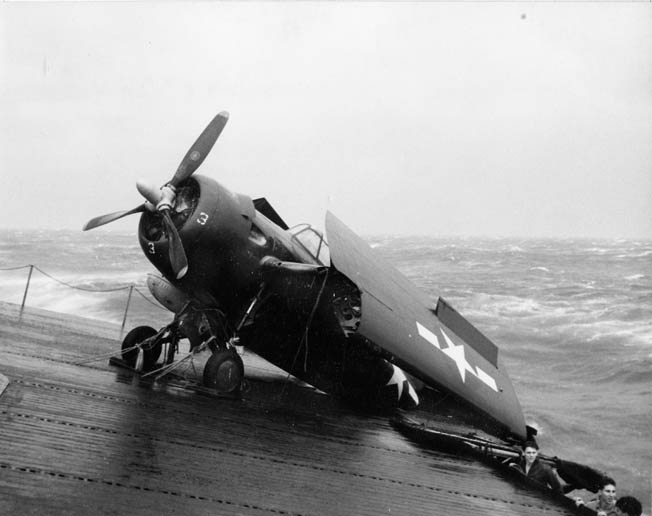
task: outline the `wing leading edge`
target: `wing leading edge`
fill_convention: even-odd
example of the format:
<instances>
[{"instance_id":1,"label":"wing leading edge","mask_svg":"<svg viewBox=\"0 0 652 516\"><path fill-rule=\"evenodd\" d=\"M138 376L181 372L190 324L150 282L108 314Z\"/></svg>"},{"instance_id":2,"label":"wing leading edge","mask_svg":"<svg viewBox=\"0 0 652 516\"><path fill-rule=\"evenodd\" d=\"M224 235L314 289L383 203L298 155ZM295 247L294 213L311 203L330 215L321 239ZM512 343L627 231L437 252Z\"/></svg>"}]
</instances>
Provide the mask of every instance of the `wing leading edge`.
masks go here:
<instances>
[{"instance_id":1,"label":"wing leading edge","mask_svg":"<svg viewBox=\"0 0 652 516\"><path fill-rule=\"evenodd\" d=\"M400 366L433 387L445 390L459 396L495 421L501 429L522 439L526 438L526 426L521 407L508 375L499 358L497 347L483 335L442 299L434 309L429 298L390 264L376 255L368 245L329 211L326 216L326 229L330 249L332 266L351 280L361 291L362 318L358 332L394 356Z\"/></svg>"}]
</instances>

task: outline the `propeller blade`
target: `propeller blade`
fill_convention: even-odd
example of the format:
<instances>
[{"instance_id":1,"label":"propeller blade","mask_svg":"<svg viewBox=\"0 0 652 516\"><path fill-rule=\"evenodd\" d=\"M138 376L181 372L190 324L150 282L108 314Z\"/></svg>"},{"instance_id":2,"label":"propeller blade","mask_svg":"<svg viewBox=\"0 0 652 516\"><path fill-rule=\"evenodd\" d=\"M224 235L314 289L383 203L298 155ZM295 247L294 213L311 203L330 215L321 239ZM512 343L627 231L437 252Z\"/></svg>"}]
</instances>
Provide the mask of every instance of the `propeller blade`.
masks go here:
<instances>
[{"instance_id":1,"label":"propeller blade","mask_svg":"<svg viewBox=\"0 0 652 516\"><path fill-rule=\"evenodd\" d=\"M168 184L176 188L181 183L190 177L201 164L212 148L227 123L229 116L228 112L224 111L217 114L204 130L182 160L175 174Z\"/></svg>"},{"instance_id":2,"label":"propeller blade","mask_svg":"<svg viewBox=\"0 0 652 516\"><path fill-rule=\"evenodd\" d=\"M104 225L129 215L137 213L146 211L147 209L146 205L145 203L133 209L125 211L120 211L111 213L96 217L88 221L81 230L85 231Z\"/></svg>"},{"instance_id":3,"label":"propeller blade","mask_svg":"<svg viewBox=\"0 0 652 516\"><path fill-rule=\"evenodd\" d=\"M170 215L169 210L163 210L164 221L167 229L170 248L169 251L170 262L174 273L177 279L181 279L187 273L188 267L187 257L183 248L183 245Z\"/></svg>"}]
</instances>

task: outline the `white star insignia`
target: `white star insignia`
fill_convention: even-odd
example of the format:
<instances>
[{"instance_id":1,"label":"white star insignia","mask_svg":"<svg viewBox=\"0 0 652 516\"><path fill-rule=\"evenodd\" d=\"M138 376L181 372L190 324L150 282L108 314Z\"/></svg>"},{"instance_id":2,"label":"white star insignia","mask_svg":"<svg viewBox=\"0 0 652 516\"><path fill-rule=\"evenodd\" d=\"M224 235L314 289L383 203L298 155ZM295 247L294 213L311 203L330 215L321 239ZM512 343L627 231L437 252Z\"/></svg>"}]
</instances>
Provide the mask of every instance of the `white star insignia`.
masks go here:
<instances>
[{"instance_id":1,"label":"white star insignia","mask_svg":"<svg viewBox=\"0 0 652 516\"><path fill-rule=\"evenodd\" d=\"M436 334L426 328L417 321L416 324L419 335L435 347L444 353L455 362L464 383L465 383L466 370L496 392L500 391L494 378L478 367L474 369L466 360L465 353L463 345L455 345L441 327L440 330L448 347L443 348Z\"/></svg>"},{"instance_id":2,"label":"white star insignia","mask_svg":"<svg viewBox=\"0 0 652 516\"><path fill-rule=\"evenodd\" d=\"M441 329L440 329L448 346L448 347L441 350L454 361L455 361L463 382L465 382L465 375L467 370L476 377L477 374L470 364L466 360L464 352L464 345L455 345L445 332Z\"/></svg>"},{"instance_id":3,"label":"white star insignia","mask_svg":"<svg viewBox=\"0 0 652 516\"><path fill-rule=\"evenodd\" d=\"M419 406L419 399L417 394L410 382L409 381L407 382L408 388L408 392L409 396L412 400L415 406Z\"/></svg>"},{"instance_id":4,"label":"white star insignia","mask_svg":"<svg viewBox=\"0 0 652 516\"><path fill-rule=\"evenodd\" d=\"M400 400L402 395L403 389L403 382L407 380L404 374L400 369L393 365L392 364L393 372L392 376L386 385L389 386L395 384L397 385L398 393L398 400Z\"/></svg>"}]
</instances>

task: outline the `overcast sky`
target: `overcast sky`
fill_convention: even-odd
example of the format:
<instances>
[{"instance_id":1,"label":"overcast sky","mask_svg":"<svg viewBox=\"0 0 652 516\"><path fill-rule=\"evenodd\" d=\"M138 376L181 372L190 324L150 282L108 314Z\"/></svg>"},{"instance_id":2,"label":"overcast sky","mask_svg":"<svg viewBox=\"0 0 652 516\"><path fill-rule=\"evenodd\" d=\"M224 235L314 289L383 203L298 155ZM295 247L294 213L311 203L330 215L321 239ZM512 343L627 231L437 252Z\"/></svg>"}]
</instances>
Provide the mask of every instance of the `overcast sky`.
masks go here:
<instances>
[{"instance_id":1,"label":"overcast sky","mask_svg":"<svg viewBox=\"0 0 652 516\"><path fill-rule=\"evenodd\" d=\"M142 177L161 184L170 179L189 146L218 111L228 110L232 118L199 173L213 177L237 192L266 197L290 225L308 221L321 228L328 209L360 233L504 236L652 237L652 3L409 2L123 3L4 3L0 4L0 159L3 189L0 228L79 228L94 215L133 207L141 203L134 181ZM109 227L136 231L136 215Z\"/></svg>"}]
</instances>

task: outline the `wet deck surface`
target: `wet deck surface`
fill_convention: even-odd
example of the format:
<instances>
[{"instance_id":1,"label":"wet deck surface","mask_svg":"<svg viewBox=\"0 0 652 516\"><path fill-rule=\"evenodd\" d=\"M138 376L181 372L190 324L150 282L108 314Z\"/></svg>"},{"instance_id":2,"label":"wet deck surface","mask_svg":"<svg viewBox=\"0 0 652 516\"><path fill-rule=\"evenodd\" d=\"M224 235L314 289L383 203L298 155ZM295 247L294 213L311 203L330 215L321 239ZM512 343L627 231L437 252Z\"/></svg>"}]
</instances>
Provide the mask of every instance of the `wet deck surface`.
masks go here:
<instances>
[{"instance_id":1,"label":"wet deck surface","mask_svg":"<svg viewBox=\"0 0 652 516\"><path fill-rule=\"evenodd\" d=\"M220 398L197 392L178 383L142 381L131 372L110 366L107 359L77 366L77 361L119 349L118 326L27 308L20 319L18 306L0 302L0 374L10 380L0 400L0 514L97 515L250 515L273 514L302 515L429 515L438 514L507 515L572 514L536 493L512 484L481 463L441 452L418 448L394 430L386 417L363 416L308 388L285 382L285 377L245 358L251 387L242 400Z\"/></svg>"}]
</instances>

